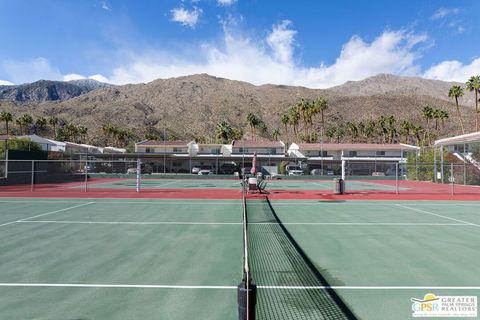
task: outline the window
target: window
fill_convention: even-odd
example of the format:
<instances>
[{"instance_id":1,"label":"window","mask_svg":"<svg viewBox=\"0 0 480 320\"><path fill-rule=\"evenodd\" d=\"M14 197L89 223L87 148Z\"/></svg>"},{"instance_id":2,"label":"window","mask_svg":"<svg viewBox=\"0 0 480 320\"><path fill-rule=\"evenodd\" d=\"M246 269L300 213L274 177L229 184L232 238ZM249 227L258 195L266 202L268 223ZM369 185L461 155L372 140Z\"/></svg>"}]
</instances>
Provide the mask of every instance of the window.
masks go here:
<instances>
[{"instance_id":1,"label":"window","mask_svg":"<svg viewBox=\"0 0 480 320\"><path fill-rule=\"evenodd\" d=\"M274 148L273 147L270 151L271 156L272 155L276 155L276 151L278 151Z\"/></svg>"},{"instance_id":2,"label":"window","mask_svg":"<svg viewBox=\"0 0 480 320\"><path fill-rule=\"evenodd\" d=\"M242 153L248 153L249 152L248 148L239 148L239 152Z\"/></svg>"},{"instance_id":3,"label":"window","mask_svg":"<svg viewBox=\"0 0 480 320\"><path fill-rule=\"evenodd\" d=\"M376 154L376 156L385 156L385 151L377 151Z\"/></svg>"},{"instance_id":4,"label":"window","mask_svg":"<svg viewBox=\"0 0 480 320\"><path fill-rule=\"evenodd\" d=\"M357 151L349 151L349 157L357 157Z\"/></svg>"},{"instance_id":5,"label":"window","mask_svg":"<svg viewBox=\"0 0 480 320\"><path fill-rule=\"evenodd\" d=\"M145 151L147 153L152 153L153 151L153 149L151 148L146 148Z\"/></svg>"},{"instance_id":6,"label":"window","mask_svg":"<svg viewBox=\"0 0 480 320\"><path fill-rule=\"evenodd\" d=\"M173 150L174 153L181 153L182 152L182 148L174 147Z\"/></svg>"},{"instance_id":7,"label":"window","mask_svg":"<svg viewBox=\"0 0 480 320\"><path fill-rule=\"evenodd\" d=\"M326 151L322 151L324 152L320 151L319 154L319 156L324 157L328 157L328 152Z\"/></svg>"},{"instance_id":8,"label":"window","mask_svg":"<svg viewBox=\"0 0 480 320\"><path fill-rule=\"evenodd\" d=\"M220 154L220 148L213 148L212 150L212 154Z\"/></svg>"}]
</instances>

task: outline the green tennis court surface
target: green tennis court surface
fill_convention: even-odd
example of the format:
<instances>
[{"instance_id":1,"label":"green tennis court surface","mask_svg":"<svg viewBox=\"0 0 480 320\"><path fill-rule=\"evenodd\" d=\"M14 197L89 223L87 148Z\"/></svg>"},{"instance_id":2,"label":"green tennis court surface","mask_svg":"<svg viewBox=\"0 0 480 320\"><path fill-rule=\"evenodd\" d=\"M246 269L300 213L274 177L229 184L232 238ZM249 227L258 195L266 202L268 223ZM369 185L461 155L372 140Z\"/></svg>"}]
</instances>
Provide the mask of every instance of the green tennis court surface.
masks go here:
<instances>
[{"instance_id":1,"label":"green tennis court surface","mask_svg":"<svg viewBox=\"0 0 480 320\"><path fill-rule=\"evenodd\" d=\"M0 319L237 319L236 288L242 277L242 223L241 200L229 200L69 199L0 199ZM335 317L338 307L299 252L299 248L338 296L358 319L411 319L411 298L422 298L428 291L440 295L480 295L480 254L478 248L480 241L480 204L474 202L422 201L342 201L332 202L310 201L271 201L271 206L264 200L248 200L249 228L253 278L258 286L258 319L319 319L322 315L329 314L325 319L341 319L340 315ZM292 239L298 247L292 246Z\"/></svg>"},{"instance_id":2,"label":"green tennis court surface","mask_svg":"<svg viewBox=\"0 0 480 320\"><path fill-rule=\"evenodd\" d=\"M241 181L237 179L224 179L220 180L206 179L202 180L196 179L156 179L148 178L141 181L142 188L149 189L239 189ZM284 190L333 190L333 181L297 180L265 180L267 184L267 189ZM136 186L136 179L127 179L123 180L102 182L101 179L89 181L89 188L125 188L134 189ZM351 190L396 190L395 186L391 186L379 183L372 182L352 181L348 181L348 188Z\"/></svg>"}]
</instances>

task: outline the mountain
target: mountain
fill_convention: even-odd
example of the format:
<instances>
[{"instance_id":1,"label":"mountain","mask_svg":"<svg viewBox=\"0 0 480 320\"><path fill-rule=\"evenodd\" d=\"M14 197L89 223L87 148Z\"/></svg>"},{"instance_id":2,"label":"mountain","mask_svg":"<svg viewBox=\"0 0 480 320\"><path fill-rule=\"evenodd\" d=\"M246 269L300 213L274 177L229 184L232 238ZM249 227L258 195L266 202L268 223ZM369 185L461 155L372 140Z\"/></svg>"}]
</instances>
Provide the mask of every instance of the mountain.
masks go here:
<instances>
[{"instance_id":1,"label":"mountain","mask_svg":"<svg viewBox=\"0 0 480 320\"><path fill-rule=\"evenodd\" d=\"M466 88L465 83L451 82L447 82L443 81L426 79L418 77L405 77L388 74L380 74L360 81L349 81L342 85L333 87L328 90L341 95L352 96L366 96L382 94L420 95L433 97L447 101L452 101L448 96L448 92L452 85L457 85ZM462 100L463 104L468 105L474 105L475 101L474 96L466 93Z\"/></svg>"},{"instance_id":2,"label":"mountain","mask_svg":"<svg viewBox=\"0 0 480 320\"><path fill-rule=\"evenodd\" d=\"M86 79L84 80L77 80L66 82L41 80L33 83L27 84L8 86L0 86L0 99L21 102L34 102L57 101L67 100L81 95L96 89L111 86L108 84L103 83L90 79Z\"/></svg>"},{"instance_id":3,"label":"mountain","mask_svg":"<svg viewBox=\"0 0 480 320\"><path fill-rule=\"evenodd\" d=\"M264 121L270 133L275 127L284 132L280 119L290 106L295 104L300 98L313 99L323 96L329 100L329 108L325 113L326 126L336 126L348 121L355 122L376 119L381 115L389 116L393 115L398 121L407 120L426 126L420 111L427 105L448 111L451 117L438 135L459 134L454 102L445 96L452 83L430 80L382 75L355 82L348 82L341 86L323 90L281 85L268 85L256 86L246 82L236 81L201 74L167 79L160 79L144 84L132 84L120 86L108 86L83 93L74 92L77 96L53 101L25 102L17 100L1 102L0 110L7 110L17 115L25 113L47 116L54 115L66 121L89 127L89 143L102 143L103 135L100 127L107 123L133 131L139 140L146 132L155 133L161 136L164 131L177 138L189 139L196 135L203 135L211 141L215 138L215 125L222 121L228 121L231 125L244 130L247 138L252 137L245 119L249 112L254 113ZM473 98L469 104L469 91L460 100L467 133L474 128L475 116ZM74 84L63 83L67 89ZM319 124L318 119L315 124L318 130Z\"/></svg>"}]
</instances>

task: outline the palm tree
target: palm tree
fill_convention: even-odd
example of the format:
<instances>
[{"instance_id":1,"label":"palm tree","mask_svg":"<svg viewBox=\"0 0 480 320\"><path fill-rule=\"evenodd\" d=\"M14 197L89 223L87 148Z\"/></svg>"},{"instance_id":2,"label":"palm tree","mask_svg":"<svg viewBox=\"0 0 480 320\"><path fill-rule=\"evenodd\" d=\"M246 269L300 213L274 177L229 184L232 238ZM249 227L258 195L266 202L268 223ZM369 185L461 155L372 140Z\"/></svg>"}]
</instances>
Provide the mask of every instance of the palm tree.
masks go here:
<instances>
[{"instance_id":1,"label":"palm tree","mask_svg":"<svg viewBox=\"0 0 480 320\"><path fill-rule=\"evenodd\" d=\"M415 136L417 140L417 145L421 146L419 145L421 145L422 138L421 140L421 135L424 131L423 127L420 125L414 125L412 128L413 133Z\"/></svg>"},{"instance_id":2,"label":"palm tree","mask_svg":"<svg viewBox=\"0 0 480 320\"><path fill-rule=\"evenodd\" d=\"M388 135L390 139L390 143L393 143L397 134L396 125L396 120L394 116L392 115L387 118L388 127L387 130Z\"/></svg>"},{"instance_id":3,"label":"palm tree","mask_svg":"<svg viewBox=\"0 0 480 320\"><path fill-rule=\"evenodd\" d=\"M20 135L21 134L25 133L23 131L23 120L21 118L17 118L15 121L15 124L19 127L20 131Z\"/></svg>"},{"instance_id":4,"label":"palm tree","mask_svg":"<svg viewBox=\"0 0 480 320\"><path fill-rule=\"evenodd\" d=\"M330 127L326 130L325 135L329 140L331 142L335 136L336 130L336 128L334 127Z\"/></svg>"},{"instance_id":5,"label":"palm tree","mask_svg":"<svg viewBox=\"0 0 480 320\"><path fill-rule=\"evenodd\" d=\"M78 132L81 137L82 142L85 143L86 143L86 137L88 132L88 128L84 126L78 126Z\"/></svg>"},{"instance_id":6,"label":"palm tree","mask_svg":"<svg viewBox=\"0 0 480 320\"><path fill-rule=\"evenodd\" d=\"M474 91L475 97L476 118L476 132L480 131L479 128L479 120L478 99L478 94L480 91L480 75L476 75L478 76L472 76L466 83L467 87L466 87L469 92Z\"/></svg>"},{"instance_id":7,"label":"palm tree","mask_svg":"<svg viewBox=\"0 0 480 320\"><path fill-rule=\"evenodd\" d=\"M300 112L296 106L291 106L288 111L289 119L289 123L293 128L295 139L298 140L298 135L297 128L299 123L300 117Z\"/></svg>"},{"instance_id":8,"label":"palm tree","mask_svg":"<svg viewBox=\"0 0 480 320\"><path fill-rule=\"evenodd\" d=\"M341 126L337 127L337 128L335 132L335 136L338 144L339 142L340 144L341 139L344 137L345 133L345 129Z\"/></svg>"},{"instance_id":9,"label":"palm tree","mask_svg":"<svg viewBox=\"0 0 480 320\"><path fill-rule=\"evenodd\" d=\"M281 122L284 126L285 128L286 140L287 145L289 141L288 132L289 117L288 114L283 114L281 117Z\"/></svg>"},{"instance_id":10,"label":"palm tree","mask_svg":"<svg viewBox=\"0 0 480 320\"><path fill-rule=\"evenodd\" d=\"M346 130L350 136L352 144L354 142L358 136L358 130L354 123L350 122L347 122L345 125Z\"/></svg>"},{"instance_id":11,"label":"palm tree","mask_svg":"<svg viewBox=\"0 0 480 320\"><path fill-rule=\"evenodd\" d=\"M302 115L304 123L304 132L305 136L308 136L307 125L308 121L308 117L307 114L310 107L310 102L302 98L297 104L297 108Z\"/></svg>"},{"instance_id":12,"label":"palm tree","mask_svg":"<svg viewBox=\"0 0 480 320\"><path fill-rule=\"evenodd\" d=\"M422 111L422 115L426 120L426 128L425 133L428 143L430 140L430 130L429 121L433 118L434 110L433 108L429 106L425 106Z\"/></svg>"},{"instance_id":13,"label":"palm tree","mask_svg":"<svg viewBox=\"0 0 480 320\"><path fill-rule=\"evenodd\" d=\"M400 126L403 131L404 132L402 132L405 138L404 142L409 143L410 131L412 128L412 124L406 120L404 120L400 125Z\"/></svg>"},{"instance_id":14,"label":"palm tree","mask_svg":"<svg viewBox=\"0 0 480 320\"><path fill-rule=\"evenodd\" d=\"M458 98L462 96L463 96L464 92L462 87L458 86L455 85L450 88L448 95L451 98L455 98L456 108L458 114L461 126L462 131L463 135L465 132L463 123L463 119L462 119L459 107Z\"/></svg>"},{"instance_id":15,"label":"palm tree","mask_svg":"<svg viewBox=\"0 0 480 320\"><path fill-rule=\"evenodd\" d=\"M440 109L440 113L439 117L442 123L442 128L444 128L444 120L448 119L449 117L449 113L447 111L441 110Z\"/></svg>"},{"instance_id":16,"label":"palm tree","mask_svg":"<svg viewBox=\"0 0 480 320\"><path fill-rule=\"evenodd\" d=\"M228 143L229 138L232 130L231 126L225 121L221 121L223 122L218 123L215 129L217 142L220 143Z\"/></svg>"},{"instance_id":17,"label":"palm tree","mask_svg":"<svg viewBox=\"0 0 480 320\"><path fill-rule=\"evenodd\" d=\"M49 125L52 127L53 133L53 139L56 139L57 137L57 132L56 128L58 124L59 121L57 117L53 116L49 116L47 120Z\"/></svg>"},{"instance_id":18,"label":"palm tree","mask_svg":"<svg viewBox=\"0 0 480 320\"><path fill-rule=\"evenodd\" d=\"M368 143L369 143L373 142L371 141L374 136L375 132L375 126L376 128L375 122L374 120L370 120L367 125L365 129L365 135Z\"/></svg>"},{"instance_id":19,"label":"palm tree","mask_svg":"<svg viewBox=\"0 0 480 320\"><path fill-rule=\"evenodd\" d=\"M385 143L386 141L386 135L388 132L388 128L387 130L386 123L387 119L382 115L383 116L380 116L377 122L378 126L379 129L382 136L382 142Z\"/></svg>"},{"instance_id":20,"label":"palm tree","mask_svg":"<svg viewBox=\"0 0 480 320\"><path fill-rule=\"evenodd\" d=\"M102 131L106 139L106 145L110 144L110 136L111 136L113 132L113 128L115 128L109 123L102 125ZM164 138L165 140L165 137Z\"/></svg>"},{"instance_id":21,"label":"palm tree","mask_svg":"<svg viewBox=\"0 0 480 320\"><path fill-rule=\"evenodd\" d=\"M324 118L324 114L325 112L328 108L328 101L326 98L322 97L320 97L313 102L313 106L315 114L316 114L320 113L321 131L321 136L323 137L325 125Z\"/></svg>"},{"instance_id":22,"label":"palm tree","mask_svg":"<svg viewBox=\"0 0 480 320\"><path fill-rule=\"evenodd\" d=\"M442 110L436 109L435 108L432 112L432 117L435 121L435 130L438 130L438 122L441 117Z\"/></svg>"},{"instance_id":23,"label":"palm tree","mask_svg":"<svg viewBox=\"0 0 480 320\"><path fill-rule=\"evenodd\" d=\"M253 137L255 134L255 129L259 122L256 116L252 113L248 113L247 118L246 116L247 123L249 124L251 131Z\"/></svg>"},{"instance_id":24,"label":"palm tree","mask_svg":"<svg viewBox=\"0 0 480 320\"><path fill-rule=\"evenodd\" d=\"M33 118L32 116L28 114L25 114L22 116L23 122L27 130L27 134L30 133L30 128L29 128L33 123Z\"/></svg>"},{"instance_id":25,"label":"palm tree","mask_svg":"<svg viewBox=\"0 0 480 320\"><path fill-rule=\"evenodd\" d=\"M47 119L44 117L39 117L35 122L35 133L37 134L38 131L42 131L46 128L47 124Z\"/></svg>"},{"instance_id":26,"label":"palm tree","mask_svg":"<svg viewBox=\"0 0 480 320\"><path fill-rule=\"evenodd\" d=\"M7 112L1 112L0 115L0 121L3 121L5 124L7 139L9 135L9 122L11 122L13 121L13 117L11 113Z\"/></svg>"},{"instance_id":27,"label":"palm tree","mask_svg":"<svg viewBox=\"0 0 480 320\"><path fill-rule=\"evenodd\" d=\"M280 130L277 128L276 128L272 131L271 135L272 137L275 141L279 139L278 138L280 134Z\"/></svg>"}]
</instances>

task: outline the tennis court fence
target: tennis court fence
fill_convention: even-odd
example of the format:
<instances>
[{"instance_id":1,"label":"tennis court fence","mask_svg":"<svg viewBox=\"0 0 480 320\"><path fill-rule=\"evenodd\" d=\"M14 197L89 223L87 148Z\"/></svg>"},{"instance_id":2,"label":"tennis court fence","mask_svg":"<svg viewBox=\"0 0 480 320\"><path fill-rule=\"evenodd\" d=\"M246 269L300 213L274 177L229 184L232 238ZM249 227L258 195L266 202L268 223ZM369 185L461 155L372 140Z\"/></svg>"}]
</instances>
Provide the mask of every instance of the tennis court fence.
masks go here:
<instances>
[{"instance_id":1,"label":"tennis court fence","mask_svg":"<svg viewBox=\"0 0 480 320\"><path fill-rule=\"evenodd\" d=\"M283 172L270 175L264 174L263 178L270 179L267 187L271 190L280 188L287 192L290 187L296 191L317 189L333 192L333 184L328 183L337 178L344 178L346 183L346 191L351 193L440 194L480 194L480 166L470 163L451 163L447 164L382 162L348 161L343 163L325 162L323 167L310 170L306 165L302 175ZM116 191L127 191L147 189L162 189L161 184L154 182L160 179L233 179L238 179L243 173L250 172L250 168L241 168L221 173L214 167L205 175L191 172L173 173L164 171L162 162L147 161L138 159L126 160L86 160L0 160L0 192L9 190L28 191L46 190L59 191L88 191L112 189ZM260 163L259 173L271 168ZM292 183L296 181L305 183Z\"/></svg>"}]
</instances>

